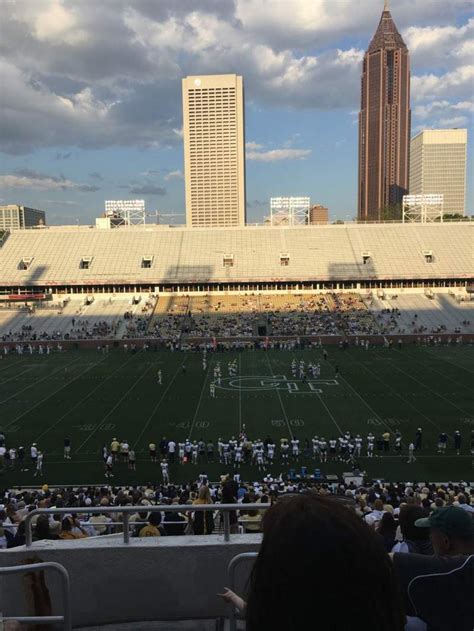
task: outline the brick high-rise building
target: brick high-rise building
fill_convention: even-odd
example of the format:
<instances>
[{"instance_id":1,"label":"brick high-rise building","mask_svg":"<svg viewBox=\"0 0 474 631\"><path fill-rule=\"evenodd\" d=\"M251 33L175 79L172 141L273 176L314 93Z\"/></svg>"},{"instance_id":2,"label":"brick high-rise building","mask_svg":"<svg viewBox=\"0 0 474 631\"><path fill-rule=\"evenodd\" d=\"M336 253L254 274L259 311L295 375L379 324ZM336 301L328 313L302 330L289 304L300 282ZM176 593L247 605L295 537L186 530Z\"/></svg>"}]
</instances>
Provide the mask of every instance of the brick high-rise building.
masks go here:
<instances>
[{"instance_id":1,"label":"brick high-rise building","mask_svg":"<svg viewBox=\"0 0 474 631\"><path fill-rule=\"evenodd\" d=\"M234 74L216 75L188 76L182 80L183 94L183 126L186 204L186 223L188 227L244 226L246 217L245 208L245 151L244 128L244 97L242 77Z\"/></svg>"},{"instance_id":2,"label":"brick high-rise building","mask_svg":"<svg viewBox=\"0 0 474 631\"><path fill-rule=\"evenodd\" d=\"M364 56L361 91L361 108L359 116L359 178L358 221L377 221L383 219L382 209L401 204L403 195L407 194L409 186L409 159L411 116L410 109L410 71L409 52L400 34L386 5L383 11L378 28Z\"/></svg>"}]
</instances>

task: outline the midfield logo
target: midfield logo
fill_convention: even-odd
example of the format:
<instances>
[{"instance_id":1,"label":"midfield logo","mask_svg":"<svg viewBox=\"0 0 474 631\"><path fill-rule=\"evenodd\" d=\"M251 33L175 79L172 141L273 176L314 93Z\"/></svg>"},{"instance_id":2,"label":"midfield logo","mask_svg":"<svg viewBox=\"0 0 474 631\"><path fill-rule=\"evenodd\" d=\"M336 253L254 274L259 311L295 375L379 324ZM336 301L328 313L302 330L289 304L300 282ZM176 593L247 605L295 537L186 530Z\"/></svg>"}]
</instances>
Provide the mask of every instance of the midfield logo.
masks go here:
<instances>
[{"instance_id":1,"label":"midfield logo","mask_svg":"<svg viewBox=\"0 0 474 631\"><path fill-rule=\"evenodd\" d=\"M289 381L287 377L283 375L264 375L262 376L243 376L223 378L219 386L216 382L216 387L225 390L238 390L248 392L275 390L280 390L294 394L301 394L308 393L321 394L323 391L320 386L339 386L337 379L323 379L303 381Z\"/></svg>"}]
</instances>

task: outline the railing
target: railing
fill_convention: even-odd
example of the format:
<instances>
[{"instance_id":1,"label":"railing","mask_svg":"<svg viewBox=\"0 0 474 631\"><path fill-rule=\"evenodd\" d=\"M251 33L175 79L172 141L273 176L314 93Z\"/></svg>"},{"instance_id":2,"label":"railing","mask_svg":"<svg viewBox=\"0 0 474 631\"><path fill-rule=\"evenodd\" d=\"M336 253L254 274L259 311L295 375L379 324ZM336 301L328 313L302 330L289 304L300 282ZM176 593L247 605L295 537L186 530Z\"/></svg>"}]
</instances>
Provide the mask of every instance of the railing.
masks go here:
<instances>
[{"instance_id":1,"label":"railing","mask_svg":"<svg viewBox=\"0 0 474 631\"><path fill-rule=\"evenodd\" d=\"M250 560L255 560L258 554L257 552L248 552L239 554L232 558L228 566L229 589L235 592L235 572L238 565L245 561ZM236 631L236 609L234 605L231 605L229 617L230 631Z\"/></svg>"},{"instance_id":2,"label":"railing","mask_svg":"<svg viewBox=\"0 0 474 631\"><path fill-rule=\"evenodd\" d=\"M123 543L130 544L130 514L138 513L167 512L181 513L218 511L223 513L223 521L224 539L226 542L230 541L230 512L235 511L244 511L255 510L260 511L270 507L270 503L255 503L241 504L238 503L234 504L205 504L165 505L139 506L85 507L51 508L47 508L36 509L27 514L25 518L25 546L29 548L32 544L32 529L31 524L33 517L43 514L61 514L65 515L78 514L103 514L120 513L123 517Z\"/></svg>"},{"instance_id":3,"label":"railing","mask_svg":"<svg viewBox=\"0 0 474 631\"><path fill-rule=\"evenodd\" d=\"M50 569L59 573L61 580L63 607L63 615L59 616L17 616L3 617L0 611L0 628L3 628L3 622L12 621L28 624L43 624L62 623L61 629L68 631L72 630L71 621L70 592L69 576L66 569L58 563L54 562L39 562L41 563L27 564L18 566L4 567L0 567L0 576L4 575L21 574L32 572L39 570Z\"/></svg>"}]
</instances>

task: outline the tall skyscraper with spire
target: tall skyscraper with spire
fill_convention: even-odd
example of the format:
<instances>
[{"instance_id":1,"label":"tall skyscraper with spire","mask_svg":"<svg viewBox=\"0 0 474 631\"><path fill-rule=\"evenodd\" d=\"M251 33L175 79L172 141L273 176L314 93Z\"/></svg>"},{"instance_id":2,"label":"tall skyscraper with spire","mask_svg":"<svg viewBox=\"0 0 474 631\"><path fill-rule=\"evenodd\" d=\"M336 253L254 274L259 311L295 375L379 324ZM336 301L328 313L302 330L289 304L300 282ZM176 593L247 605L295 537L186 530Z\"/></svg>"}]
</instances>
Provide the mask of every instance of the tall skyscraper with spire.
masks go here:
<instances>
[{"instance_id":1,"label":"tall skyscraper with spire","mask_svg":"<svg viewBox=\"0 0 474 631\"><path fill-rule=\"evenodd\" d=\"M410 71L409 52L393 20L386 0L379 25L364 56L361 86L361 107L359 117L359 166L358 219L362 221L375 221L388 218L386 209L401 204L403 195L408 193L409 177L409 159L411 116L410 107Z\"/></svg>"}]
</instances>

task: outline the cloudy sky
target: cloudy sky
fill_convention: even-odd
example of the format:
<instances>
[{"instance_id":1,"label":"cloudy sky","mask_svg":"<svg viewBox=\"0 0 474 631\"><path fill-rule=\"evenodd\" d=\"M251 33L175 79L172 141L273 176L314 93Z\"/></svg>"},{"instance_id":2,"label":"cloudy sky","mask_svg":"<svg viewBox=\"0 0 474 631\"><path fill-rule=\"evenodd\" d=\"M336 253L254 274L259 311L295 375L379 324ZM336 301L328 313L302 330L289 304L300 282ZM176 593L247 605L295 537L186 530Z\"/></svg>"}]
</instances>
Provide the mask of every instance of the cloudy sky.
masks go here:
<instances>
[{"instance_id":1,"label":"cloudy sky","mask_svg":"<svg viewBox=\"0 0 474 631\"><path fill-rule=\"evenodd\" d=\"M260 221L267 210L270 195L310 195L313 202L328 204L332 218L353 217L356 210L357 136L361 59L380 18L384 0L0 0L0 203L19 203L47 209L49 223L89 223L102 212L105 198L145 198L149 212L180 213L184 208L181 94L181 78L189 74L236 73L244 76L246 99L247 180L248 221ZM431 127L468 127L471 140L473 131L474 39L474 14L471 0L390 0L391 12L410 50L412 69L412 132ZM469 186L467 210L474 212L473 191ZM180 223L183 216L166 219Z\"/></svg>"}]
</instances>

